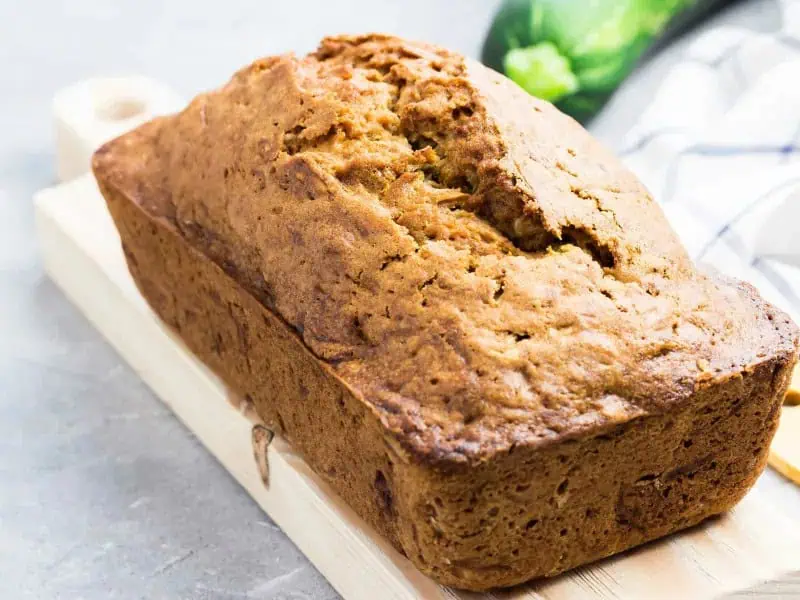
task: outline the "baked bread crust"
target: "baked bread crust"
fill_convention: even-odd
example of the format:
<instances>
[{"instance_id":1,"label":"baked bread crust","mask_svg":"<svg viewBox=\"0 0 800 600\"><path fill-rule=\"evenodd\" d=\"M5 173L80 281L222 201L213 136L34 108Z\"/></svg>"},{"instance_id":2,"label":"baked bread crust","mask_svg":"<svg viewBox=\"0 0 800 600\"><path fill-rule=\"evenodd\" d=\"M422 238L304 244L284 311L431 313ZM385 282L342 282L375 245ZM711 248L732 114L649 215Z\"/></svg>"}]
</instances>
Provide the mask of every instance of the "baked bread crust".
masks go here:
<instances>
[{"instance_id":1,"label":"baked bread crust","mask_svg":"<svg viewBox=\"0 0 800 600\"><path fill-rule=\"evenodd\" d=\"M486 69L439 48L383 36L329 38L308 58L272 57L242 70L221 90L197 97L181 114L153 121L99 149L92 165L118 229L132 275L151 306L233 389L251 399L263 420L278 430L360 515L426 572L444 584L479 590L555 574L696 523L735 505L761 472L797 350L797 330L787 317L762 301L750 286L704 276L694 268L650 195L627 170L573 121Z\"/></svg>"}]
</instances>

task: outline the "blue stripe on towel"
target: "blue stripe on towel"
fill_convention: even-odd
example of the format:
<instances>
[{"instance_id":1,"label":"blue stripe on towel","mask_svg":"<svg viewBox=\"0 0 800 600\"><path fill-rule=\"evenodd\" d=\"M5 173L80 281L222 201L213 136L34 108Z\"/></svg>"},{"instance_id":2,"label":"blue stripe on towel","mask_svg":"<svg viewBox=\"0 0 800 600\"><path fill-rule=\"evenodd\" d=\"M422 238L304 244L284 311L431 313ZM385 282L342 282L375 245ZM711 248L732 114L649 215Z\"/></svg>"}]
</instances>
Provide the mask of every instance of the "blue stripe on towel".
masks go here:
<instances>
[{"instance_id":1,"label":"blue stripe on towel","mask_svg":"<svg viewBox=\"0 0 800 600\"><path fill-rule=\"evenodd\" d=\"M678 153L666 168L666 174L665 189L659 201L666 204L671 201L675 190L675 181L680 161L684 158L690 156L721 157L728 157L752 155L775 155L779 157L788 157L800 152L800 146L790 142L783 145L726 146L700 145L691 146Z\"/></svg>"},{"instance_id":2,"label":"blue stripe on towel","mask_svg":"<svg viewBox=\"0 0 800 600\"><path fill-rule=\"evenodd\" d=\"M703 248L697 257L698 262L702 259L719 239L727 233L736 223L753 209L761 202L769 198L784 189L800 182L800 176L785 181L757 197L740 210L735 216L716 232L716 233Z\"/></svg>"},{"instance_id":3,"label":"blue stripe on towel","mask_svg":"<svg viewBox=\"0 0 800 600\"><path fill-rule=\"evenodd\" d=\"M672 126L650 132L640 138L635 142L623 150L617 153L620 157L624 158L643 149L652 142L663 136L673 134L679 134L685 131L685 127L680 127Z\"/></svg>"}]
</instances>

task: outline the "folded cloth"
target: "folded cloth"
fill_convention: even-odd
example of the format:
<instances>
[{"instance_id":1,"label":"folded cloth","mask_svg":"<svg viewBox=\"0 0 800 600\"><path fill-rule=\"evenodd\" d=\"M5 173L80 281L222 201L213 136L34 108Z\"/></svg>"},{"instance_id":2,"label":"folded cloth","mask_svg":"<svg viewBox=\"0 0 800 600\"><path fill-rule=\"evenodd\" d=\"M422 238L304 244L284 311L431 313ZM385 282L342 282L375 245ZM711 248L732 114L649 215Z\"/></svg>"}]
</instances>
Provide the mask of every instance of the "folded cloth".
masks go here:
<instances>
[{"instance_id":1,"label":"folded cloth","mask_svg":"<svg viewBox=\"0 0 800 600\"><path fill-rule=\"evenodd\" d=\"M783 0L781 29L769 34L731 27L714 27L698 33L662 83L651 104L623 142L621 155L652 191L695 261L756 285L764 297L787 312L800 324L800 0Z\"/></svg>"}]
</instances>

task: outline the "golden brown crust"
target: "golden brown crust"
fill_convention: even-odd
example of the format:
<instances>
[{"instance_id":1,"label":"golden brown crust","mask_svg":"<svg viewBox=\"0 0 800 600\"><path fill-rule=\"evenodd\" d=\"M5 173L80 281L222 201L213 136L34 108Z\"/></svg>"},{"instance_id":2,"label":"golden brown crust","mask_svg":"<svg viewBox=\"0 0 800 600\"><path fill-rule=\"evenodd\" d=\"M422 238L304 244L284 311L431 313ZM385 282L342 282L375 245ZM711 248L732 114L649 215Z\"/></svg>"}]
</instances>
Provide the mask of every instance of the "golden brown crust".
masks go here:
<instances>
[{"instance_id":1,"label":"golden brown crust","mask_svg":"<svg viewBox=\"0 0 800 600\"><path fill-rule=\"evenodd\" d=\"M356 512L424 572L445 584L476 590L516 584L538 576L553 575L684 528L727 510L742 497L764 467L769 442L777 426L781 393L789 381L791 357L769 359L751 371L700 391L684 409L621 424L599 435L553 444L546 448L512 447L477 466L462 466L445 471L408 461L367 404L355 396L333 370L310 353L297 334L210 260L183 241L182 235L163 219L155 219L137 203L101 181L101 187L120 232L127 261L137 285L156 312L200 358L254 405L265 422L281 434Z\"/></svg>"},{"instance_id":2,"label":"golden brown crust","mask_svg":"<svg viewBox=\"0 0 800 600\"><path fill-rule=\"evenodd\" d=\"M480 589L553 574L697 522L732 506L760 473L797 346L797 329L748 286L706 277L696 271L645 188L572 120L485 69L444 50L384 36L330 38L304 60L288 56L264 59L241 71L221 90L198 97L179 115L156 120L106 145L95 156L94 169L122 236L132 274L151 305L238 392L251 397L264 421L279 429L352 506L422 569L444 583Z\"/></svg>"}]
</instances>

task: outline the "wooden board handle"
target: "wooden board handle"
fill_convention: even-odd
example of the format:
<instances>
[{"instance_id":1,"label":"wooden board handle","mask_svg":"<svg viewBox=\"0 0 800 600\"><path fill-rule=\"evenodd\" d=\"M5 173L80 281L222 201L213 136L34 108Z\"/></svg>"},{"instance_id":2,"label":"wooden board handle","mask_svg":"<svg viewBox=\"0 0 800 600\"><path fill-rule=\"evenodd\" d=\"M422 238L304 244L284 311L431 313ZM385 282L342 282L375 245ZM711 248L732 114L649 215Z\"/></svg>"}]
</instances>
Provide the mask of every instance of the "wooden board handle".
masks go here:
<instances>
[{"instance_id":1,"label":"wooden board handle","mask_svg":"<svg viewBox=\"0 0 800 600\"><path fill-rule=\"evenodd\" d=\"M168 87L148 78L139 76L95 78L80 82L59 91L54 98L53 107L56 147L57 177L62 182L76 178L88 171L92 154L100 145L156 116L180 110L185 104L179 95Z\"/></svg>"}]
</instances>

